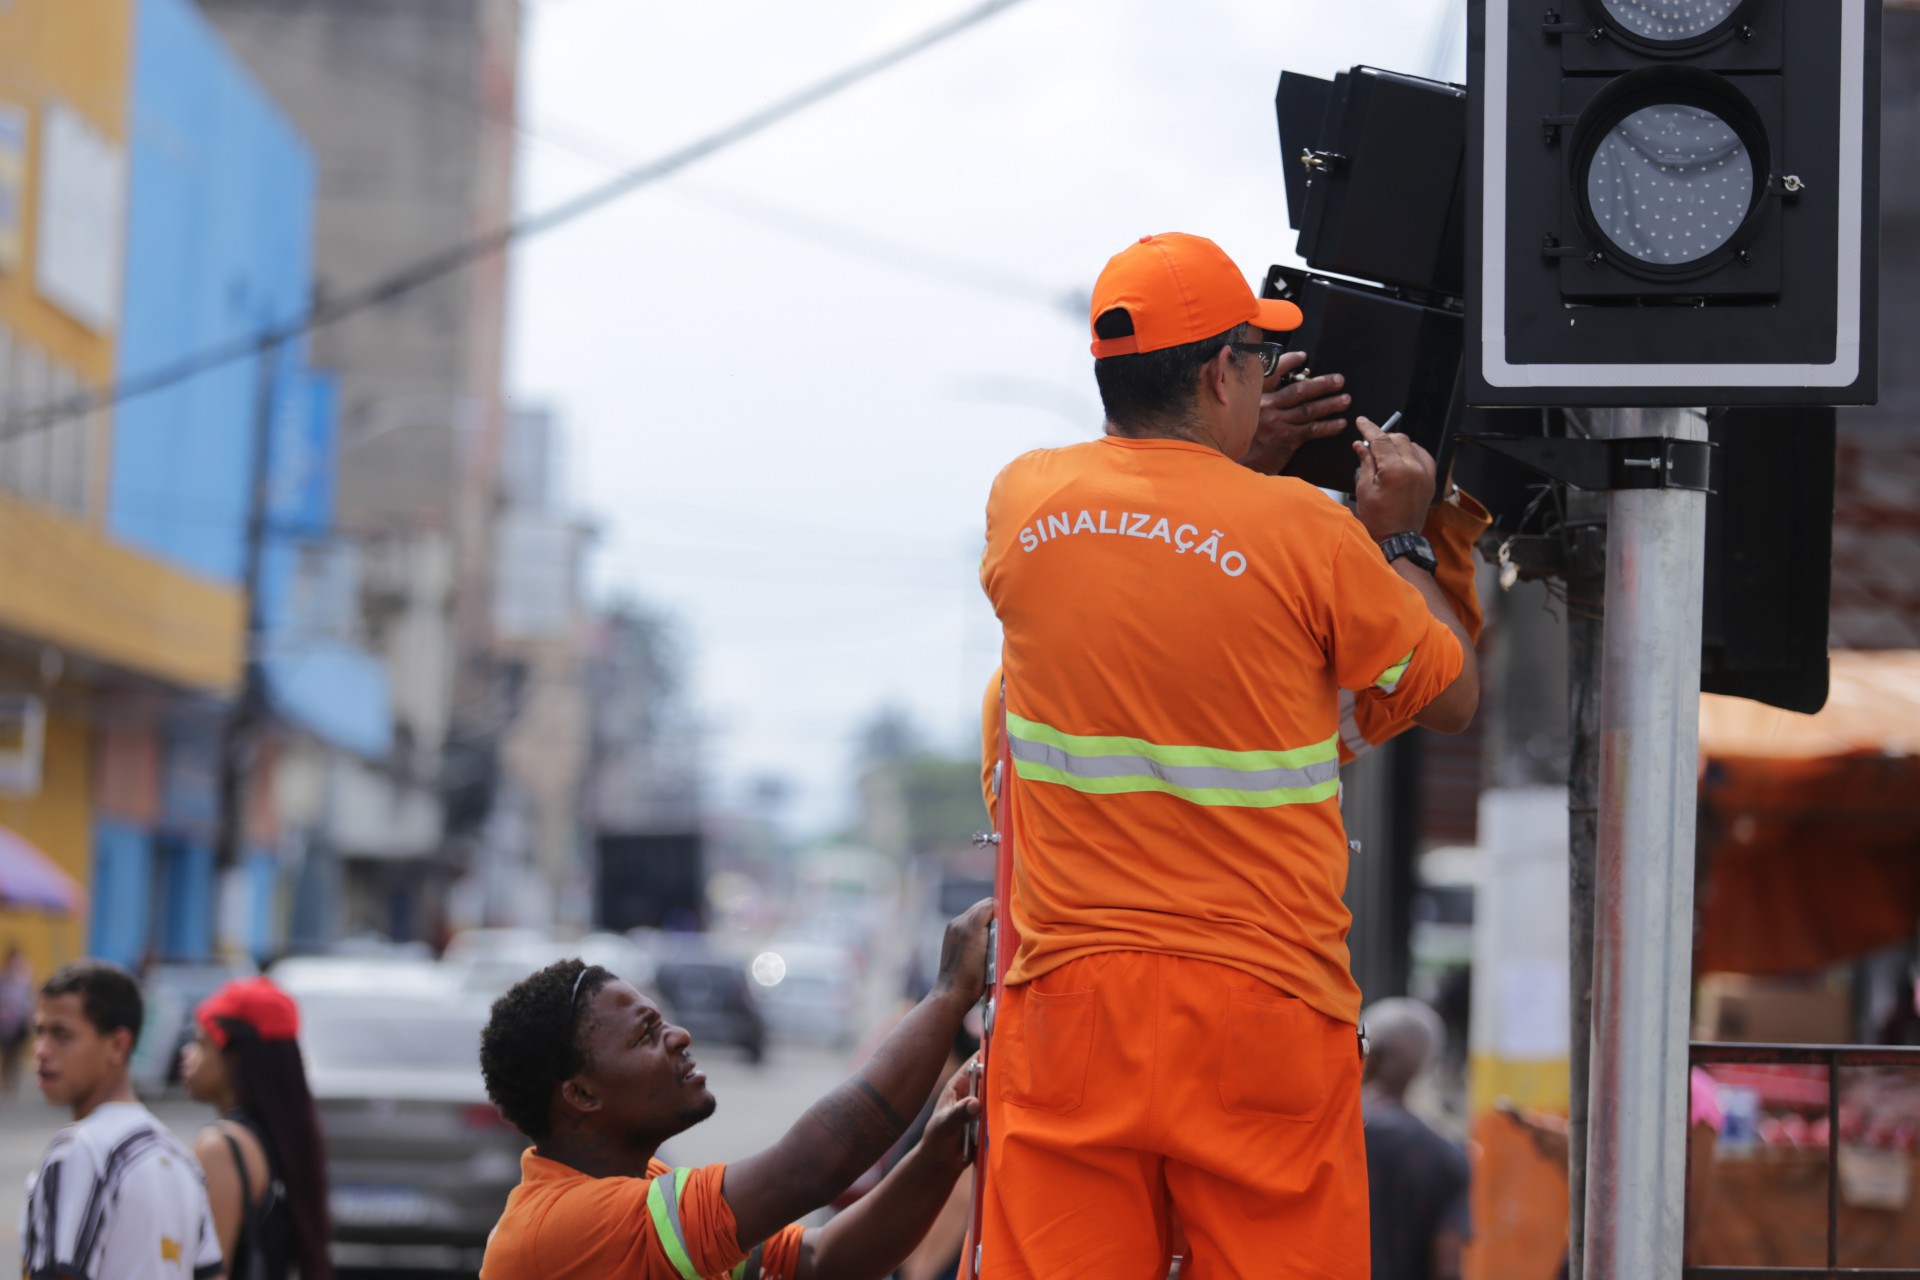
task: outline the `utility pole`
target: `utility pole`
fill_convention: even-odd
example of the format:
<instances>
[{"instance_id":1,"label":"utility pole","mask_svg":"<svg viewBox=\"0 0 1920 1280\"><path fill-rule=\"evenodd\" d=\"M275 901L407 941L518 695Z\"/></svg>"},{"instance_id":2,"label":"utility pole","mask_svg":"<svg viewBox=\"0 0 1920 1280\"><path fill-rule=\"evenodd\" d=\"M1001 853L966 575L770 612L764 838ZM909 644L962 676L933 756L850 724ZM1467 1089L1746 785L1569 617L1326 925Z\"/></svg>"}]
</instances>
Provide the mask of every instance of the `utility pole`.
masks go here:
<instances>
[{"instance_id":1,"label":"utility pole","mask_svg":"<svg viewBox=\"0 0 1920 1280\"><path fill-rule=\"evenodd\" d=\"M267 706L263 661L265 621L261 587L270 498L272 432L283 343L277 330L264 330L256 345L256 387L242 571L246 613L242 683L224 722L219 760L218 799L219 809L215 848L216 865L222 872L240 865L247 843L249 779Z\"/></svg>"},{"instance_id":2,"label":"utility pole","mask_svg":"<svg viewBox=\"0 0 1920 1280\"><path fill-rule=\"evenodd\" d=\"M1584 1265L1594 1280L1678 1280L1682 1266L1697 750L1706 493L1678 486L1609 490L1600 697L1599 807L1594 871L1593 1022ZM1704 414L1690 409L1620 409L1594 415L1612 440L1653 437L1673 442L1706 441ZM1651 458L1671 474L1678 443L1670 443Z\"/></svg>"}]
</instances>

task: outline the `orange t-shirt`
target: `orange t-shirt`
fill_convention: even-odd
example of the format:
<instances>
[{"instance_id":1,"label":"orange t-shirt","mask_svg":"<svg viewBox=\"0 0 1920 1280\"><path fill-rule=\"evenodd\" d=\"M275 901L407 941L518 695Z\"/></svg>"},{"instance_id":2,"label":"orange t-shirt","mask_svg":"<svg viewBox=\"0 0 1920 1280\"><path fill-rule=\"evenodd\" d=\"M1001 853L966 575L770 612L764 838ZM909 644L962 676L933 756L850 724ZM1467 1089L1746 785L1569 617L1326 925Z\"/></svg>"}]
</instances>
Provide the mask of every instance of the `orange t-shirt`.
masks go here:
<instances>
[{"instance_id":1,"label":"orange t-shirt","mask_svg":"<svg viewBox=\"0 0 1920 1280\"><path fill-rule=\"evenodd\" d=\"M721 1194L725 1165L675 1169L658 1160L650 1162L647 1178L596 1178L527 1150L522 1157L522 1177L487 1244L480 1280L718 1280L750 1272L749 1255L738 1246L734 1215ZM766 1280L793 1280L803 1228L790 1225L760 1246L759 1275Z\"/></svg>"},{"instance_id":2,"label":"orange t-shirt","mask_svg":"<svg viewBox=\"0 0 1920 1280\"><path fill-rule=\"evenodd\" d=\"M1464 659L1457 639L1385 560L1354 516L1303 481L1256 474L1197 442L1113 437L1024 455L1000 472L989 498L982 582L1002 624L1008 734L1016 779L1012 916L1022 939L1006 981L1021 984L1083 955L1129 949L1206 959L1247 971L1334 1017L1357 1021L1360 999L1345 946L1347 845L1338 805L1339 689L1355 690L1409 718L1453 682Z\"/></svg>"}]
</instances>

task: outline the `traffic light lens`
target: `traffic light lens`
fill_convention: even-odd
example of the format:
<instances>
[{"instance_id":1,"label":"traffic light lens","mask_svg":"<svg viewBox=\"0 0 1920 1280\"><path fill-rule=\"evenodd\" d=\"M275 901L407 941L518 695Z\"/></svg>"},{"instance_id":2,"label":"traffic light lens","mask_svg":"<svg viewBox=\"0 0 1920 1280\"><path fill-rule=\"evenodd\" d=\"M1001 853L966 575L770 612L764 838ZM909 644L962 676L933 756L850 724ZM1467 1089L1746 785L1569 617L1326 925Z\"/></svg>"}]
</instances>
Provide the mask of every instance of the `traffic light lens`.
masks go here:
<instances>
[{"instance_id":1,"label":"traffic light lens","mask_svg":"<svg viewBox=\"0 0 1920 1280\"><path fill-rule=\"evenodd\" d=\"M1730 124L1709 110L1691 105L1659 104L1639 109L1622 118L1595 147L1586 174L1586 196L1594 222L1615 247L1635 260L1654 266L1683 266L1713 253L1734 237L1749 214L1754 194L1754 165L1746 144ZM1719 0L1657 0L1642 8L1716 9ZM1609 7L1627 7L1618 0L1608 0Z\"/></svg>"},{"instance_id":2,"label":"traffic light lens","mask_svg":"<svg viewBox=\"0 0 1920 1280\"><path fill-rule=\"evenodd\" d=\"M1654 43L1689 43L1700 39L1720 26L1739 8L1740 0L1602 0L1608 15L1629 33Z\"/></svg>"}]
</instances>

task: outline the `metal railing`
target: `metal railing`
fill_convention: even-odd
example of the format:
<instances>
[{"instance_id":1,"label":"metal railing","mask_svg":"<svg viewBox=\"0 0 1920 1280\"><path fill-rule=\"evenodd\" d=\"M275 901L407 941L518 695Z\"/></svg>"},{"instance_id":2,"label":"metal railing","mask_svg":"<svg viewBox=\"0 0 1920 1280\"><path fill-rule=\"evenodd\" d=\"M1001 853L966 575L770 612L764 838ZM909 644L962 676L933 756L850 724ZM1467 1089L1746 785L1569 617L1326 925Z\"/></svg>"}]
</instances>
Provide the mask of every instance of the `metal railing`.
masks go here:
<instances>
[{"instance_id":1,"label":"metal railing","mask_svg":"<svg viewBox=\"0 0 1920 1280\"><path fill-rule=\"evenodd\" d=\"M1749 1266L1687 1265L1682 1270L1684 1280L1920 1280L1920 1268L1851 1268L1839 1266L1839 1234L1840 1068L1885 1066L1920 1069L1920 1048L1837 1045L1802 1045L1693 1042L1690 1047L1690 1065L1725 1064L1826 1066L1827 1070L1827 1242L1825 1266Z\"/></svg>"}]
</instances>

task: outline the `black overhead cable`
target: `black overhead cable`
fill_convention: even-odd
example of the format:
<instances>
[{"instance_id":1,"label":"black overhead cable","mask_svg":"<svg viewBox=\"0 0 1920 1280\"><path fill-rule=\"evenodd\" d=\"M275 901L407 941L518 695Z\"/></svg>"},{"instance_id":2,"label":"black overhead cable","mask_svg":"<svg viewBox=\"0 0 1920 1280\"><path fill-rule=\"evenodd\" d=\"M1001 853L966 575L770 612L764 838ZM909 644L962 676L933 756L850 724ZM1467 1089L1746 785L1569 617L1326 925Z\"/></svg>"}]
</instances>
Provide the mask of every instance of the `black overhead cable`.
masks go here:
<instances>
[{"instance_id":1,"label":"black overhead cable","mask_svg":"<svg viewBox=\"0 0 1920 1280\"><path fill-rule=\"evenodd\" d=\"M1054 288L912 245L887 241L872 231L723 190L704 190L681 184L669 192L672 196L899 271L1082 318L1086 300L1070 290ZM523 140L592 166L618 172L634 165L632 157L569 124L557 132L551 121L538 128L482 100L452 94L418 82L397 68L366 56L344 58L339 50L326 50L328 57L355 68L359 82L511 131ZM250 41L322 48L290 28L249 34Z\"/></svg>"},{"instance_id":2,"label":"black overhead cable","mask_svg":"<svg viewBox=\"0 0 1920 1280\"><path fill-rule=\"evenodd\" d=\"M0 431L0 442L179 384L208 371L244 359L354 315L390 303L518 241L549 231L753 136L983 22L1024 0L988 0L890 49L849 66L662 157L641 164L576 197L443 250L386 277L335 298L318 301L299 317L239 336L150 371L130 377L100 392L83 394L8 417Z\"/></svg>"}]
</instances>

